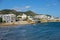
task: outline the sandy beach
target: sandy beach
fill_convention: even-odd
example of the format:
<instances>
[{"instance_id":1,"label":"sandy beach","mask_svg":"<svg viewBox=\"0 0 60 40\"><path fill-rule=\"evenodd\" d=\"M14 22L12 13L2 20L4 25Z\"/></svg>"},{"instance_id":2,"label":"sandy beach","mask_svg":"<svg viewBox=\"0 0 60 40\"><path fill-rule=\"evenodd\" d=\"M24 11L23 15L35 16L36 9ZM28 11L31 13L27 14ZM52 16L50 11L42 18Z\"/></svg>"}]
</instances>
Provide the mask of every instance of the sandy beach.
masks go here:
<instances>
[{"instance_id":1,"label":"sandy beach","mask_svg":"<svg viewBox=\"0 0 60 40\"><path fill-rule=\"evenodd\" d=\"M30 24L29 22L25 21L19 21L17 22L6 23L0 23L0 26L12 26L19 25Z\"/></svg>"}]
</instances>

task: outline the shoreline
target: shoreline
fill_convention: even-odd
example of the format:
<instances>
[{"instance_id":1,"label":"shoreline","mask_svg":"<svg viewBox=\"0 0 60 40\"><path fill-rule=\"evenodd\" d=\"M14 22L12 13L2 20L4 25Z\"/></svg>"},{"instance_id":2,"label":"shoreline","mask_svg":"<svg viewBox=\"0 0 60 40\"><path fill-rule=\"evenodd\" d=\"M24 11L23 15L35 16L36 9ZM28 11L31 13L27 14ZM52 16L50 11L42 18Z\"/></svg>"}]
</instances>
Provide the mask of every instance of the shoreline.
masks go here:
<instances>
[{"instance_id":1,"label":"shoreline","mask_svg":"<svg viewBox=\"0 0 60 40\"><path fill-rule=\"evenodd\" d=\"M37 24L35 22L31 22L25 21L19 21L17 22L6 23L0 23L0 27L12 26L24 25L33 24ZM43 23L49 23L47 22L40 22ZM50 21L50 23L51 23L51 22Z\"/></svg>"},{"instance_id":2,"label":"shoreline","mask_svg":"<svg viewBox=\"0 0 60 40\"><path fill-rule=\"evenodd\" d=\"M0 27L3 26L14 26L21 25L30 24L32 24L26 21L17 21L19 22L15 22L7 23L0 23Z\"/></svg>"}]
</instances>

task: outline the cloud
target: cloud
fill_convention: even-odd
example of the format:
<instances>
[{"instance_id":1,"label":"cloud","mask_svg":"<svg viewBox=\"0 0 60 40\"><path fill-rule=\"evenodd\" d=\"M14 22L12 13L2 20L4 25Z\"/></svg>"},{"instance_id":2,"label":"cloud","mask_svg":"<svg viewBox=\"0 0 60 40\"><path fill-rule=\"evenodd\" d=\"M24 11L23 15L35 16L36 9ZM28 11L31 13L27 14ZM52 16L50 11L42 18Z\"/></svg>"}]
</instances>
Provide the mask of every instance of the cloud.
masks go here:
<instances>
[{"instance_id":1,"label":"cloud","mask_svg":"<svg viewBox=\"0 0 60 40\"><path fill-rule=\"evenodd\" d=\"M25 6L26 9L30 8L32 6Z\"/></svg>"},{"instance_id":2,"label":"cloud","mask_svg":"<svg viewBox=\"0 0 60 40\"><path fill-rule=\"evenodd\" d=\"M18 7L12 7L14 8L10 8L17 11L21 11L22 10Z\"/></svg>"},{"instance_id":3,"label":"cloud","mask_svg":"<svg viewBox=\"0 0 60 40\"><path fill-rule=\"evenodd\" d=\"M28 10L31 6L28 6L18 7L14 6L16 7L10 8L15 10L18 11L24 11Z\"/></svg>"}]
</instances>

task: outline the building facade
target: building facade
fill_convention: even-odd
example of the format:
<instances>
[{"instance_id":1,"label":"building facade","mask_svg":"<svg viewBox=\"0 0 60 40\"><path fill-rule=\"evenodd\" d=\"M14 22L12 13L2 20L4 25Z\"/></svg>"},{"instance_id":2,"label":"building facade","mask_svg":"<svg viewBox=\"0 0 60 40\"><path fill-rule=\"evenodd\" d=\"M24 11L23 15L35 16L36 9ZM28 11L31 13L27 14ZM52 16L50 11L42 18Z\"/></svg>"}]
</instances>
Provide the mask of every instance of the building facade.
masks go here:
<instances>
[{"instance_id":1,"label":"building facade","mask_svg":"<svg viewBox=\"0 0 60 40\"><path fill-rule=\"evenodd\" d=\"M15 22L16 20L16 15L12 14L6 14L2 15L2 21L5 22Z\"/></svg>"},{"instance_id":2,"label":"building facade","mask_svg":"<svg viewBox=\"0 0 60 40\"><path fill-rule=\"evenodd\" d=\"M18 15L17 17L19 21L22 21L26 19L27 17L27 15L25 14L21 14L23 15Z\"/></svg>"}]
</instances>

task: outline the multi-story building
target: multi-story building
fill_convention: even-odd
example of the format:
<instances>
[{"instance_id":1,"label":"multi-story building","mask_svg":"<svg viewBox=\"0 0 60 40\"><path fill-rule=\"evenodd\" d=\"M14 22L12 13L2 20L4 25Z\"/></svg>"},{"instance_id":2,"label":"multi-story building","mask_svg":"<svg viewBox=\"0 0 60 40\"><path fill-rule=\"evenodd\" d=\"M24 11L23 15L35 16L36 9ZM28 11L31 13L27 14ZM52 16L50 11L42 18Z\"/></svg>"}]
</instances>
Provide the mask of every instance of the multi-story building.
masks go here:
<instances>
[{"instance_id":1,"label":"multi-story building","mask_svg":"<svg viewBox=\"0 0 60 40\"><path fill-rule=\"evenodd\" d=\"M17 17L19 21L24 20L27 18L27 15L23 13L22 15L18 15Z\"/></svg>"},{"instance_id":2,"label":"multi-story building","mask_svg":"<svg viewBox=\"0 0 60 40\"><path fill-rule=\"evenodd\" d=\"M16 15L12 14L5 14L1 15L1 17L3 22L15 22L16 20Z\"/></svg>"}]
</instances>

